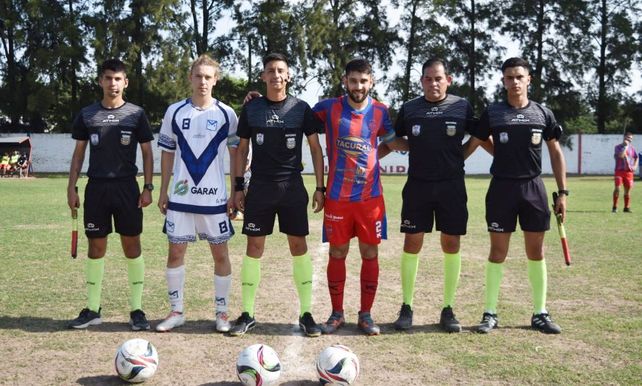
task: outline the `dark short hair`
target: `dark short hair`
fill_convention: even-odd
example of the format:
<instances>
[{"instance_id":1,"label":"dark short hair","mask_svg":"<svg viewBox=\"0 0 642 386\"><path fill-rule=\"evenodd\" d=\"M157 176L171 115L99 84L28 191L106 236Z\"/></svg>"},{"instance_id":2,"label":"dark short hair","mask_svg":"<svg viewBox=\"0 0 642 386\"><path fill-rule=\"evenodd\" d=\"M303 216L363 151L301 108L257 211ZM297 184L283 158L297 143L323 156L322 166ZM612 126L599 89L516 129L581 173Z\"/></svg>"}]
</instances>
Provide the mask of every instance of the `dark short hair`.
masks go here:
<instances>
[{"instance_id":1,"label":"dark short hair","mask_svg":"<svg viewBox=\"0 0 642 386\"><path fill-rule=\"evenodd\" d=\"M530 73L530 67L529 63L525 59L517 57L513 57L504 61L504 62L501 67L501 71L503 72L508 68L517 67L521 67L525 68L528 73Z\"/></svg>"},{"instance_id":2,"label":"dark short hair","mask_svg":"<svg viewBox=\"0 0 642 386\"><path fill-rule=\"evenodd\" d=\"M103 75L105 71L110 70L114 72L122 72L126 74L126 66L121 60L113 58L111 59L105 60L101 65L99 69L99 77Z\"/></svg>"},{"instance_id":3,"label":"dark short hair","mask_svg":"<svg viewBox=\"0 0 642 386\"><path fill-rule=\"evenodd\" d=\"M431 67L436 64L440 64L443 66L445 74L449 74L448 66L446 61L443 59L439 57L432 57L427 60L424 63L422 67L422 76L424 75L425 69Z\"/></svg>"},{"instance_id":4,"label":"dark short hair","mask_svg":"<svg viewBox=\"0 0 642 386\"><path fill-rule=\"evenodd\" d=\"M361 58L357 58L350 61L346 64L345 71L346 75L352 72L358 72L366 74L372 74L372 67L368 60Z\"/></svg>"},{"instance_id":5,"label":"dark short hair","mask_svg":"<svg viewBox=\"0 0 642 386\"><path fill-rule=\"evenodd\" d=\"M262 58L262 62L264 67L270 62L275 61L282 61L286 63L289 67L289 63L288 59L285 54L279 53L270 53L268 54Z\"/></svg>"}]
</instances>

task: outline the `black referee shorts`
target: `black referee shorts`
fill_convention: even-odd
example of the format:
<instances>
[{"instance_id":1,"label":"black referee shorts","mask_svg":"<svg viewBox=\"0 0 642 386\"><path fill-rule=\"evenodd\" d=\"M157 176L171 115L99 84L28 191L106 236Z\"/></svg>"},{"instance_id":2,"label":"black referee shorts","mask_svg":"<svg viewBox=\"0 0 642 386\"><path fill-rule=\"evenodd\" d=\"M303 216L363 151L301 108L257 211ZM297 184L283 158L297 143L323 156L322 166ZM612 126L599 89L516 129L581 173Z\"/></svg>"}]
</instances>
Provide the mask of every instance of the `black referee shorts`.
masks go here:
<instances>
[{"instance_id":1,"label":"black referee shorts","mask_svg":"<svg viewBox=\"0 0 642 386\"><path fill-rule=\"evenodd\" d=\"M309 198L301 176L297 175L286 181L276 182L259 180L253 177L249 185L245 201L244 221L242 233L249 236L263 236L272 234L276 215L278 215L279 227L280 232L294 236L305 236L309 234L307 207Z\"/></svg>"},{"instance_id":2,"label":"black referee shorts","mask_svg":"<svg viewBox=\"0 0 642 386\"><path fill-rule=\"evenodd\" d=\"M486 219L489 232L515 232L518 217L522 231L535 232L543 232L550 229L550 214L545 187L539 176L532 179L518 180L510 180L492 179L486 196Z\"/></svg>"},{"instance_id":3,"label":"black referee shorts","mask_svg":"<svg viewBox=\"0 0 642 386\"><path fill-rule=\"evenodd\" d=\"M138 183L135 178L112 180L102 180L90 179L85 189L84 197L84 219L85 233L88 238L103 238L112 232L112 216L116 232L124 236L136 236L142 234L143 224L143 214L142 209L137 207L140 194Z\"/></svg>"},{"instance_id":4,"label":"black referee shorts","mask_svg":"<svg viewBox=\"0 0 642 386\"><path fill-rule=\"evenodd\" d=\"M409 178L404 187L402 193L403 199L400 232L405 233L412 233L431 232L433 227L433 221L437 224L435 229L449 235L466 235L468 215L467 206L467 196L464 177L449 180L435 181L423 181Z\"/></svg>"}]
</instances>

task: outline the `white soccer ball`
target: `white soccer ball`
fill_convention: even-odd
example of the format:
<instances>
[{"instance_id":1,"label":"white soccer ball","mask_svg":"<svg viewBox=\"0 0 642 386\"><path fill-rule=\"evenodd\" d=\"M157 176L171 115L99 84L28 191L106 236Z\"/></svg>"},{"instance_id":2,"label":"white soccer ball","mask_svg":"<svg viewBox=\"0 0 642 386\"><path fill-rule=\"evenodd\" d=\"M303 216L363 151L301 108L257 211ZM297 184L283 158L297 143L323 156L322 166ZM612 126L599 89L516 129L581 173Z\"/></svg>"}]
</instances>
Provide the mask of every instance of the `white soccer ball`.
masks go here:
<instances>
[{"instance_id":1,"label":"white soccer ball","mask_svg":"<svg viewBox=\"0 0 642 386\"><path fill-rule=\"evenodd\" d=\"M141 383L152 377L156 371L159 361L157 350L151 343L144 339L137 338L125 341L118 349L115 358L115 369L121 379L131 383Z\"/></svg>"},{"instance_id":2,"label":"white soccer ball","mask_svg":"<svg viewBox=\"0 0 642 386\"><path fill-rule=\"evenodd\" d=\"M263 344L254 344L241 351L236 364L236 369L238 377L242 384L246 386L258 386L274 384L280 376L281 370L281 364L277 354L271 347Z\"/></svg>"},{"instance_id":3,"label":"white soccer ball","mask_svg":"<svg viewBox=\"0 0 642 386\"><path fill-rule=\"evenodd\" d=\"M316 363L317 372L322 385L348 386L353 384L359 375L360 367L358 358L354 352L349 348L343 345L335 344L324 349L317 358Z\"/></svg>"}]
</instances>

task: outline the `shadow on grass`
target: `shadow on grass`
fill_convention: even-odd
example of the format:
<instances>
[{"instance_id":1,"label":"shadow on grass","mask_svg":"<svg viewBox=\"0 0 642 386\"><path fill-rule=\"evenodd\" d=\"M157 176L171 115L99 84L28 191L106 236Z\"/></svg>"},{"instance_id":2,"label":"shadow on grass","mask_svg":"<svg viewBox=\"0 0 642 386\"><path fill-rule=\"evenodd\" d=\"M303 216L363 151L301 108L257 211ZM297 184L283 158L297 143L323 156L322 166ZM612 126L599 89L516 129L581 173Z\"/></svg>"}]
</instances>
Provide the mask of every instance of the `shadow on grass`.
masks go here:
<instances>
[{"instance_id":1,"label":"shadow on grass","mask_svg":"<svg viewBox=\"0 0 642 386\"><path fill-rule=\"evenodd\" d=\"M278 384L281 386L319 386L319 381L303 380L296 380L294 381L289 381ZM235 382L224 381L220 382L206 383L199 386L238 386L241 382Z\"/></svg>"},{"instance_id":2,"label":"shadow on grass","mask_svg":"<svg viewBox=\"0 0 642 386\"><path fill-rule=\"evenodd\" d=\"M129 384L122 380L118 376L104 375L99 376L85 377L78 378L77 383L81 385L120 385Z\"/></svg>"}]
</instances>

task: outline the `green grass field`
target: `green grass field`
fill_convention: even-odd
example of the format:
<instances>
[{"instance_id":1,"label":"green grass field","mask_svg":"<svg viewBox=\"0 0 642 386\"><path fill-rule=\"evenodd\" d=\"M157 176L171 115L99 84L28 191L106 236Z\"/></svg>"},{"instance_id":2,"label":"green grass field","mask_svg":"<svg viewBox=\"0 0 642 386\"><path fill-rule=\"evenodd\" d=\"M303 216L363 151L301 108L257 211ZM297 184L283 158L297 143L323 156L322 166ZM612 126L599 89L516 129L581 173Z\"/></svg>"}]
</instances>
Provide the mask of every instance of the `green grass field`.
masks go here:
<instances>
[{"instance_id":1,"label":"green grass field","mask_svg":"<svg viewBox=\"0 0 642 386\"><path fill-rule=\"evenodd\" d=\"M558 234L554 229L546 235L546 254L549 276L548 310L563 329L562 335L549 336L530 330L531 301L521 231L514 234L502 284L499 306L500 328L485 336L471 332L483 313L484 264L489 249L484 217L484 197L489 178L467 178L470 217L467 236L462 239L462 274L454 312L465 327L461 334L443 334L437 327L442 296L442 261L437 234L427 235L420 264L415 299L415 328L408 333L396 333L392 327L401 302L399 259L403 238L398 231L403 177L391 176L383 178L388 216L388 238L380 247L380 285L372 315L382 328L380 337L364 337L356 330L359 260L355 241L349 257L345 304L348 324L339 334L312 339L301 337L295 324L298 308L286 239L278 233L268 238L256 308L257 328L244 337L233 338L213 333L212 279L213 265L204 241L189 247L187 255L186 325L172 333L132 332L128 327L126 268L117 236L110 236L102 298L103 324L84 331L68 331L65 326L85 305L84 264L87 240L81 235L78 260L69 257L71 219L66 202L66 176L0 180L0 348L0 384L94 385L121 384L112 367L116 348L124 340L139 336L154 342L160 354L160 368L148 384L238 385L233 365L242 347L259 342L269 344L279 353L284 368L281 379L285 385L316 385L314 358L325 346L338 342L353 348L362 364L358 385L502 384L642 384L642 187L635 187L632 193L633 214L610 214L612 185L611 177L574 177L569 180L567 231L574 264L564 266ZM145 210L145 230L142 236L146 268L144 308L153 326L168 313L164 275L167 243L161 229L163 218L154 204ZM320 242L321 215L310 214L312 232L307 241L315 268L313 313L319 323L331 312L325 273L327 246ZM230 313L235 319L240 313L239 265L245 250L245 237L240 234L240 223L235 223L238 232L229 245L234 271ZM549 190L555 186L551 178L544 179ZM78 183L82 193L86 179ZM313 181L306 177L310 192Z\"/></svg>"}]
</instances>

